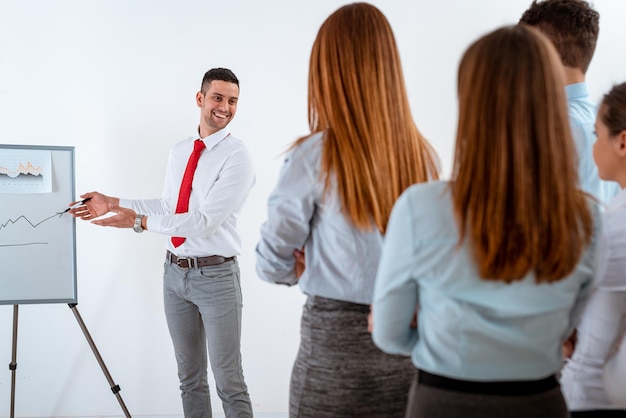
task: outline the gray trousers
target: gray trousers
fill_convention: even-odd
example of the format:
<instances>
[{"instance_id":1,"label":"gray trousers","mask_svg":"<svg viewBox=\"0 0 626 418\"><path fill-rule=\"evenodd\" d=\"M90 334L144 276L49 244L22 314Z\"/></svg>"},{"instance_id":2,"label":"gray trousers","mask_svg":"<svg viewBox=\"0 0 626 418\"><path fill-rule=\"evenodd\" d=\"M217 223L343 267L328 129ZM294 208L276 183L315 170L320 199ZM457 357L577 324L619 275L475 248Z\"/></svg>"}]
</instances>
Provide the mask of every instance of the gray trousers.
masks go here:
<instances>
[{"instance_id":1,"label":"gray trousers","mask_svg":"<svg viewBox=\"0 0 626 418\"><path fill-rule=\"evenodd\" d=\"M207 370L207 347L212 371L215 379L216 389L221 400L226 417L252 417L252 408L243 374L240 349L242 299L238 262L234 260L219 265L199 268L183 269L174 264L164 263L164 309L176 356L184 414L186 418L207 418L212 416Z\"/></svg>"}]
</instances>

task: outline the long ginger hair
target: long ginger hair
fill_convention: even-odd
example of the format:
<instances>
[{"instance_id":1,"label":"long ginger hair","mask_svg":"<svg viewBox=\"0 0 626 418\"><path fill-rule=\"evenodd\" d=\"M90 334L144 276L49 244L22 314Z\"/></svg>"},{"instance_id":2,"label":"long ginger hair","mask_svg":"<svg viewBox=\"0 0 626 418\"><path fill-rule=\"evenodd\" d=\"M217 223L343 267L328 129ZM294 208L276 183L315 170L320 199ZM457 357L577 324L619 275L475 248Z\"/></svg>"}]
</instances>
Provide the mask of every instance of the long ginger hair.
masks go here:
<instances>
[{"instance_id":1,"label":"long ginger hair","mask_svg":"<svg viewBox=\"0 0 626 418\"><path fill-rule=\"evenodd\" d=\"M593 230L593 217L585 194L579 190L574 143L570 131L561 65L557 54L549 40L537 30L525 25L500 28L479 39L468 48L461 61L458 74L459 115L454 166L451 185L454 210L460 230L461 242L467 238L482 278L507 282L518 281L530 272L535 274L537 282L559 281L573 271L591 237Z\"/></svg>"},{"instance_id":2,"label":"long ginger hair","mask_svg":"<svg viewBox=\"0 0 626 418\"><path fill-rule=\"evenodd\" d=\"M412 184L438 178L435 152L416 127L409 106L398 50L392 30L385 16L375 7L366 3L355 3L338 8L322 25L313 46L310 59L308 96L309 126L312 133L323 132L322 169L326 193L335 184L344 213L358 228L371 229L373 225L384 234L393 205L401 193ZM294 147L307 138L297 140Z\"/></svg>"}]
</instances>

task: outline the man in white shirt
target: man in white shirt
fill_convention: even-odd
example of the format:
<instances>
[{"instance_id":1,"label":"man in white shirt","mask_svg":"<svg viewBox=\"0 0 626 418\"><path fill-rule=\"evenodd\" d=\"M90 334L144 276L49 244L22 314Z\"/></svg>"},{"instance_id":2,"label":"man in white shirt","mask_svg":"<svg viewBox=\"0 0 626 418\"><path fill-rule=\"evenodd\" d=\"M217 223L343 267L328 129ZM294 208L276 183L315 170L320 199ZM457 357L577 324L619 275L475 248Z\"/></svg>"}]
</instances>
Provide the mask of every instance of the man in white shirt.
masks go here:
<instances>
[{"instance_id":1,"label":"man in white shirt","mask_svg":"<svg viewBox=\"0 0 626 418\"><path fill-rule=\"evenodd\" d=\"M90 200L71 211L74 216L102 226L133 228L136 232L149 231L168 235L164 284L164 301L166 317L176 356L185 417L210 417L212 413L207 373L207 347L218 394L227 417L252 417L252 408L242 370L240 348L242 302L237 257L241 251L240 238L236 230L237 217L255 180L250 154L242 141L232 136L226 128L236 113L240 82L230 70L216 67L205 74L195 102L200 109L200 125L193 136L175 145L170 153L163 193L160 198L145 200L131 200L108 196L95 192L83 194L81 198ZM197 168L191 161L192 150L196 154ZM109 212L117 214L103 219L95 219Z\"/></svg>"}]
</instances>

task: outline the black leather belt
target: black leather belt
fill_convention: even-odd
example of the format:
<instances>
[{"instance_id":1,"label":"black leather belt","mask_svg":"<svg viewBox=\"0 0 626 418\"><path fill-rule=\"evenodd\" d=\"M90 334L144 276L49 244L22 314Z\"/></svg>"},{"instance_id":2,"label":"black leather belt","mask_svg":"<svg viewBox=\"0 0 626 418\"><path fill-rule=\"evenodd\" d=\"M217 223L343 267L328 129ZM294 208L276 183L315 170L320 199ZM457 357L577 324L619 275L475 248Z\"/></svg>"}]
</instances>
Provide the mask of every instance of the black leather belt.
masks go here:
<instances>
[{"instance_id":1,"label":"black leather belt","mask_svg":"<svg viewBox=\"0 0 626 418\"><path fill-rule=\"evenodd\" d=\"M542 393L549 390L559 387L559 383L555 376L549 376L543 379L528 381L473 381L459 380L433 374L420 370L418 372L418 382L427 386L448 390L468 393L494 395L515 396L524 396Z\"/></svg>"},{"instance_id":2,"label":"black leather belt","mask_svg":"<svg viewBox=\"0 0 626 418\"><path fill-rule=\"evenodd\" d=\"M199 268L209 266L213 266L222 264L228 261L235 260L235 257L226 257L214 255L215 256L197 257L178 257L167 250L166 256L166 260L171 263L176 265L182 269Z\"/></svg>"}]
</instances>

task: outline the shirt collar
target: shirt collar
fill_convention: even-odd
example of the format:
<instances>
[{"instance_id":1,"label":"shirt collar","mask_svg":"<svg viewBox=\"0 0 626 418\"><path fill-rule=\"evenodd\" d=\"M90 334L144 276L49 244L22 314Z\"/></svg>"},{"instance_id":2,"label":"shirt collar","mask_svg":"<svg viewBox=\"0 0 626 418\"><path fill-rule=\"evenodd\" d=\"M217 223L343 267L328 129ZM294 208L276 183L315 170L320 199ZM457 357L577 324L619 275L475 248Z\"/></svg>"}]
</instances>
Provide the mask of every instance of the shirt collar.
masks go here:
<instances>
[{"instance_id":1,"label":"shirt collar","mask_svg":"<svg viewBox=\"0 0 626 418\"><path fill-rule=\"evenodd\" d=\"M199 132L199 127L193 137L195 139L201 139L205 144L208 149L212 148L224 139L230 135L229 131L225 128L203 138L200 137Z\"/></svg>"},{"instance_id":2,"label":"shirt collar","mask_svg":"<svg viewBox=\"0 0 626 418\"><path fill-rule=\"evenodd\" d=\"M608 204L608 210L613 210L617 209L621 207L626 207L626 189L622 189Z\"/></svg>"},{"instance_id":3,"label":"shirt collar","mask_svg":"<svg viewBox=\"0 0 626 418\"><path fill-rule=\"evenodd\" d=\"M579 83L570 84L565 86L566 95L568 100L583 98L589 96L588 86L586 82L581 82Z\"/></svg>"}]
</instances>

